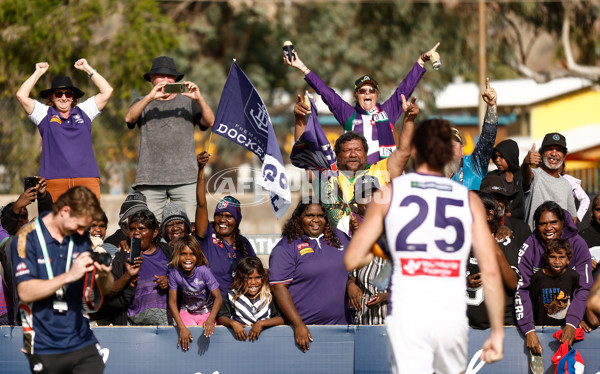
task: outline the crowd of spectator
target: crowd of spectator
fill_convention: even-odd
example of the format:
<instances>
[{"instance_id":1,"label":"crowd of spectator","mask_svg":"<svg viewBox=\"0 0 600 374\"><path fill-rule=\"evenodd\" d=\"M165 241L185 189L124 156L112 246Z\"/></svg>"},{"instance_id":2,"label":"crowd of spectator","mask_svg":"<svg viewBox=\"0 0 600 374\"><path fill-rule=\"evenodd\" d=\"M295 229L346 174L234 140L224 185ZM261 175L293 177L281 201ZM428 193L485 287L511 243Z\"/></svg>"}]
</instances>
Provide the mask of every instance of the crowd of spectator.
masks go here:
<instances>
[{"instance_id":1,"label":"crowd of spectator","mask_svg":"<svg viewBox=\"0 0 600 374\"><path fill-rule=\"evenodd\" d=\"M343 262L344 250L363 220L373 192L403 173L411 156L411 142L419 109L410 95L425 74L425 65L440 43L420 57L389 100L379 105L379 85L373 77L364 74L354 84L355 107L346 103L298 58L283 61L304 73L306 82L319 93L345 131L334 144L339 176L326 177L308 172L308 178L326 186L327 196L306 197L296 206L270 256L268 270L263 267L248 239L241 234L242 206L237 198L229 195L219 201L211 218L208 213L204 169L211 155L205 151L195 155L194 125L208 131L215 118L196 84L186 80L184 93L165 92L165 87L184 78L170 57L156 57L144 79L153 84L149 94L135 100L124 118L129 128L138 127L141 135L136 179L119 212L119 229L107 236L107 214L95 214L88 226L89 240L80 247L110 255L113 281L101 308L84 316L96 325L177 325L180 345L187 351L193 338L186 326L201 325L210 337L216 322L232 329L237 340L257 340L263 327L291 324L299 349L308 350L312 339L308 324L383 324L387 313L388 285L379 279L391 265L383 253L366 266L348 273ZM564 173L568 141L559 133L547 133L539 149L533 145L519 167L519 149L510 138L495 144L498 123L497 96L488 79L481 98L488 105L481 134L472 154L465 156L461 132L452 127L453 159L444 167L445 176L478 192L486 211L489 228L497 243L496 252L506 296L505 325L518 325L531 352L542 352L534 325L563 326L562 341L573 341L577 326L589 331L599 325L600 299L592 276L600 257L600 197L589 200L578 180ZM103 109L113 93L109 83L82 58L74 67L85 72L101 92L78 104L84 94L68 77L58 76L40 95L45 104L30 97L34 85L50 66L44 62L37 63L33 75L24 82L16 95L26 113L37 126L44 141L38 183L2 209L0 233L2 260L2 281L0 285L0 324L22 324L18 306L25 301L17 288L24 237L34 229L25 208L37 198L39 213L56 210L52 203L73 186L85 186L99 197L99 176L91 143L91 122ZM466 283L469 324L474 328L488 329L482 281L475 256L468 260ZM303 133L310 108L300 97L294 109L296 139ZM589 213L591 224L579 231L576 225ZM387 246L383 238L376 245L384 251ZM393 126L403 114L402 126ZM496 169L487 172L491 161Z\"/></svg>"}]
</instances>

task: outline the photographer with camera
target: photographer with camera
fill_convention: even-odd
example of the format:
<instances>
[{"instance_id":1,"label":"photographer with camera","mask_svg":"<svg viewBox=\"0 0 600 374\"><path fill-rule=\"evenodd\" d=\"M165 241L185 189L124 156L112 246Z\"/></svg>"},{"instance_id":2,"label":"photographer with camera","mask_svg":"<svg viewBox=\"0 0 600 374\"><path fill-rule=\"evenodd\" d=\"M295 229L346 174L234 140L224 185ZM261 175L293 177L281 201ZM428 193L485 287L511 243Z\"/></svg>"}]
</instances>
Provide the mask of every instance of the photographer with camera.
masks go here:
<instances>
[{"instance_id":1,"label":"photographer with camera","mask_svg":"<svg viewBox=\"0 0 600 374\"><path fill-rule=\"evenodd\" d=\"M113 283L111 267L97 262L92 259L90 238L86 230L93 220L101 219L102 211L95 195L87 187L77 186L68 190L58 198L51 212L44 213L33 222L21 228L11 246L14 276L20 303L19 308L23 325L24 347L23 351L29 361L31 373L70 373L75 372L100 373L104 372L104 364L99 352L99 344L89 326L89 320L82 315L82 297L84 293L84 276L95 273L95 280L104 294L109 291Z\"/></svg>"}]
</instances>

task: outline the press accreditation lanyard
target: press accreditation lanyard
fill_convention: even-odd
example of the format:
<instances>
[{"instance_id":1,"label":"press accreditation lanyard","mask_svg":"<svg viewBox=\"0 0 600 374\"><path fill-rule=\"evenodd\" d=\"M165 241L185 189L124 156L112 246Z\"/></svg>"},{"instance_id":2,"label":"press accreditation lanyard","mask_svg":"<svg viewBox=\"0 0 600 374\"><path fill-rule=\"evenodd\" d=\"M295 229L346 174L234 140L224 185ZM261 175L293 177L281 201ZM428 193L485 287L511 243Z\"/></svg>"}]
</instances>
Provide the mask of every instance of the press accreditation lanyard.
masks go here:
<instances>
[{"instance_id":1,"label":"press accreditation lanyard","mask_svg":"<svg viewBox=\"0 0 600 374\"><path fill-rule=\"evenodd\" d=\"M39 222L39 216L35 221L35 225L36 231L38 238L42 251L44 257L44 261L48 275L48 279L53 279L53 272L50 261L45 240L43 236L41 226ZM73 250L73 246L74 246L72 237L69 237L69 241L67 257L66 268L65 272L69 271L71 265Z\"/></svg>"}]
</instances>

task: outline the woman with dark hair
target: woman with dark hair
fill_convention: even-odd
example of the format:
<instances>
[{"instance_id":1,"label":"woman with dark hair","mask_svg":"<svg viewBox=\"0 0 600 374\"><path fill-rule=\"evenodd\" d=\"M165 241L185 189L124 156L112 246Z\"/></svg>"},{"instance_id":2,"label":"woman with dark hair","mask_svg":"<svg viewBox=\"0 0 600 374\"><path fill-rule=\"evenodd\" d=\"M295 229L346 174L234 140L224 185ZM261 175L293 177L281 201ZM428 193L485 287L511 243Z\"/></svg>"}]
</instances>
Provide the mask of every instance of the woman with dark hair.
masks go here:
<instances>
[{"instance_id":1,"label":"woman with dark hair","mask_svg":"<svg viewBox=\"0 0 600 374\"><path fill-rule=\"evenodd\" d=\"M153 213L148 210L141 210L129 217L129 239L136 238L141 239L141 249L140 256L131 264L129 259L130 253L123 251L117 252L113 261L112 271L115 281L106 301L113 316L113 325L167 325L168 268L168 264L171 258L172 251L170 247L159 245L159 225Z\"/></svg>"},{"instance_id":2,"label":"woman with dark hair","mask_svg":"<svg viewBox=\"0 0 600 374\"><path fill-rule=\"evenodd\" d=\"M196 230L195 234L209 263L210 268L218 282L223 300L225 300L234 276L236 266L239 260L246 257L256 257L255 251L250 243L240 232L239 228L242 218L240 203L237 199L231 196L225 196L217 205L214 212L214 221L209 223L204 176L204 169L210 155L204 151L197 155L198 169L197 192L197 202L195 222Z\"/></svg>"},{"instance_id":3,"label":"woman with dark hair","mask_svg":"<svg viewBox=\"0 0 600 374\"><path fill-rule=\"evenodd\" d=\"M346 284L349 276L343 265L344 250L350 240L347 236L332 226L323 206L316 198L304 198L298 204L289 220L284 226L282 232L283 237L274 248L269 259L269 277L272 290L278 305L282 313L293 327L297 344L304 351L308 350L312 337L306 325L314 324L323 325L335 325L350 323L346 297Z\"/></svg>"},{"instance_id":4,"label":"woman with dark hair","mask_svg":"<svg viewBox=\"0 0 600 374\"><path fill-rule=\"evenodd\" d=\"M548 242L555 239L567 239L571 245L573 254L568 266L579 272L579 286L575 291L566 316L566 324L560 339L561 343L565 341L573 342L576 330L583 318L585 310L587 297L593 282L591 256L587 245L582 237L578 233L577 229L569 212L563 209L556 203L552 201L546 201L536 209L533 216L535 230L520 248L519 269L521 276L521 282L515 296L515 307L517 324L526 337L527 347L535 354L541 354L542 347L535 332L532 304L529 293L530 282L534 273L545 266L544 250Z\"/></svg>"},{"instance_id":5,"label":"woman with dark hair","mask_svg":"<svg viewBox=\"0 0 600 374\"><path fill-rule=\"evenodd\" d=\"M51 87L40 92L40 97L47 102L42 103L30 97L31 92L36 83L47 71L50 65L46 62L38 62L32 75L23 83L17 92L16 97L28 116L38 127L43 142L39 175L48 181L48 189L54 201L68 189L73 186L82 185L88 187L100 200L100 176L92 147L91 130L92 122L104 108L113 93L113 89L103 76L89 65L85 58L75 61L74 67L86 73L100 92L79 104L77 102L85 93L74 86L70 78L65 76L56 76L52 81Z\"/></svg>"}]
</instances>

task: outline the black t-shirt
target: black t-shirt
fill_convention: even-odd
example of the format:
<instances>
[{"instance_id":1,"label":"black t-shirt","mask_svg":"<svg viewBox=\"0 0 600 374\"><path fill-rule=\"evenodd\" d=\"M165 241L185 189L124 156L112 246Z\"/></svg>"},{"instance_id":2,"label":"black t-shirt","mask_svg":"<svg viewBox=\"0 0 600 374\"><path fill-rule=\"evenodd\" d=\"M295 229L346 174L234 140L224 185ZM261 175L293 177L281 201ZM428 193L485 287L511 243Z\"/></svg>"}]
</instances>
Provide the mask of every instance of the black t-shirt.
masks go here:
<instances>
[{"instance_id":1,"label":"black t-shirt","mask_svg":"<svg viewBox=\"0 0 600 374\"><path fill-rule=\"evenodd\" d=\"M467 313L470 327L478 329L486 329L490 327L483 290L483 287L472 289L467 286ZM519 278L518 265L518 252L522 243L513 237L508 237L502 242L498 243L508 262ZM515 291L505 289L505 302L504 325L509 326L515 325L514 300ZM477 265L477 261L471 252L467 268L467 275L478 273L479 269Z\"/></svg>"},{"instance_id":2,"label":"black t-shirt","mask_svg":"<svg viewBox=\"0 0 600 374\"><path fill-rule=\"evenodd\" d=\"M564 273L556 277L552 277L545 274L542 269L536 272L532 277L529 289L533 308L534 318L535 325L546 326L560 326L564 325L568 309L575 289L577 288L579 280L579 273L568 267Z\"/></svg>"}]
</instances>

